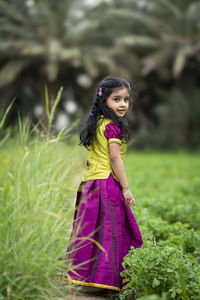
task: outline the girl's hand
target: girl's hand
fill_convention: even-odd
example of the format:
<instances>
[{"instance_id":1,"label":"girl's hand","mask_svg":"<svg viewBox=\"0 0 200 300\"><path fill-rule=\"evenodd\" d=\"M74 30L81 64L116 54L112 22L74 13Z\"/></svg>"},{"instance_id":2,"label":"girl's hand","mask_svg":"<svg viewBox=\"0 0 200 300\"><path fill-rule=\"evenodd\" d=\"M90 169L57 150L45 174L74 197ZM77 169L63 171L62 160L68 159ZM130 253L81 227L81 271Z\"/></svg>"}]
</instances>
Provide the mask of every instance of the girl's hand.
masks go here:
<instances>
[{"instance_id":1,"label":"girl's hand","mask_svg":"<svg viewBox=\"0 0 200 300\"><path fill-rule=\"evenodd\" d=\"M122 191L123 196L124 196L126 203L129 207L130 207L132 203L134 207L135 206L135 202L134 197L133 197L131 192L129 188L123 188Z\"/></svg>"}]
</instances>

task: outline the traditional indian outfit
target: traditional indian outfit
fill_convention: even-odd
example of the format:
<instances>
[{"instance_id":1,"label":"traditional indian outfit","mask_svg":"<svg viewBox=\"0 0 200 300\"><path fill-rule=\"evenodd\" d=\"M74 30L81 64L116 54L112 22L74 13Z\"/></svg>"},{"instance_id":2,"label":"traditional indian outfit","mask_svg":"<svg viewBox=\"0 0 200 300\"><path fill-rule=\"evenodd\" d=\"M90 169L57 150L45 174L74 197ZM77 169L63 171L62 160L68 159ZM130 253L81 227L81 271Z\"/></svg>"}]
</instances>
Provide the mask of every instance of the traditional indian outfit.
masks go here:
<instances>
[{"instance_id":1,"label":"traditional indian outfit","mask_svg":"<svg viewBox=\"0 0 200 300\"><path fill-rule=\"evenodd\" d=\"M72 270L66 274L65 279L77 284L92 286L120 291L124 287L123 278L119 275L123 270L122 264L124 256L128 253L131 245L137 248L141 248L143 242L140 230L135 218L130 208L126 203L122 193L122 189L119 182L112 169L110 161L109 150L109 143L116 142L120 144L120 149L122 160L124 160L126 149L126 145L120 135L120 129L115 122L101 115L99 119L96 134L93 138L88 150L87 168L84 173L79 187L77 192L74 217L73 223L73 227L67 252L66 258L71 261Z\"/></svg>"}]
</instances>

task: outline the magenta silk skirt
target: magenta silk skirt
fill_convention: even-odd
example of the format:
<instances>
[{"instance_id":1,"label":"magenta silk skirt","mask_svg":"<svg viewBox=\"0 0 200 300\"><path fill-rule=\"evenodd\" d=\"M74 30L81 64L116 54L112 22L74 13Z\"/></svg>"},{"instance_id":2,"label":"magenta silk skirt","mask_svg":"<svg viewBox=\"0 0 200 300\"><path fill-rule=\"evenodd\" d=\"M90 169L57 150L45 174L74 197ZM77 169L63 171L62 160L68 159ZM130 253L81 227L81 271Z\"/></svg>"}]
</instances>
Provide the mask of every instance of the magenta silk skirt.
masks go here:
<instances>
[{"instance_id":1,"label":"magenta silk skirt","mask_svg":"<svg viewBox=\"0 0 200 300\"><path fill-rule=\"evenodd\" d=\"M119 291L124 287L123 278L119 275L123 270L122 264L124 256L128 253L131 245L136 248L141 248L143 242L139 227L133 214L130 207L127 205L123 196L121 186L111 173L107 179L102 179L90 180L85 182L81 182L77 192L76 203L76 209L74 215L73 228L67 250L66 259L71 261L72 270L65 275L65 279L73 283L115 290Z\"/></svg>"}]
</instances>

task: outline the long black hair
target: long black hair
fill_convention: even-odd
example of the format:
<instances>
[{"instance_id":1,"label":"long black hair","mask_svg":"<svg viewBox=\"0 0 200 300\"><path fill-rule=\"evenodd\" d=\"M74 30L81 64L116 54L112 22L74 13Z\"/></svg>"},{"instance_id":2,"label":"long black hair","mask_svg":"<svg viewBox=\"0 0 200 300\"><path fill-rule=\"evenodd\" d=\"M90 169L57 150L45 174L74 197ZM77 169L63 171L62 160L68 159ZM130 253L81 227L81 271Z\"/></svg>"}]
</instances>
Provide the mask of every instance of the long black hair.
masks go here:
<instances>
[{"instance_id":1,"label":"long black hair","mask_svg":"<svg viewBox=\"0 0 200 300\"><path fill-rule=\"evenodd\" d=\"M117 124L120 129L120 134L125 143L129 142L131 136L127 120L123 117L119 117L115 114L113 110L106 105L106 100L113 91L118 90L125 88L128 90L131 102L133 95L129 82L122 78L114 77L105 77L101 82L96 91L93 102L91 110L86 120L82 125L80 131L80 141L79 145L84 145L88 150L88 146L89 146L92 139L95 134L97 126L97 122L100 116L103 115L108 118L112 120L113 122ZM98 93L101 87L102 95Z\"/></svg>"}]
</instances>

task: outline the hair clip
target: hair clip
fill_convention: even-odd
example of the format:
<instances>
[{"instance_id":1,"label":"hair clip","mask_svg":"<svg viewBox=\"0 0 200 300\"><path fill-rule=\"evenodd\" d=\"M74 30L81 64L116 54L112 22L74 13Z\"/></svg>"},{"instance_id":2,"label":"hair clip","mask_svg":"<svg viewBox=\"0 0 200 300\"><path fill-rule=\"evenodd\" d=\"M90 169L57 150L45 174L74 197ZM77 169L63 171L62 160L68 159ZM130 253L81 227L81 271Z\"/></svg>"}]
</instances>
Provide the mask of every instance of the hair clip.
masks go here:
<instances>
[{"instance_id":1,"label":"hair clip","mask_svg":"<svg viewBox=\"0 0 200 300\"><path fill-rule=\"evenodd\" d=\"M102 96L102 88L100 88L98 94L100 96Z\"/></svg>"}]
</instances>

